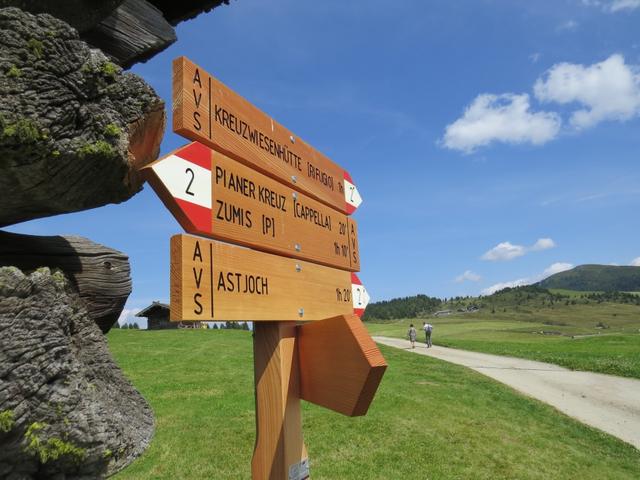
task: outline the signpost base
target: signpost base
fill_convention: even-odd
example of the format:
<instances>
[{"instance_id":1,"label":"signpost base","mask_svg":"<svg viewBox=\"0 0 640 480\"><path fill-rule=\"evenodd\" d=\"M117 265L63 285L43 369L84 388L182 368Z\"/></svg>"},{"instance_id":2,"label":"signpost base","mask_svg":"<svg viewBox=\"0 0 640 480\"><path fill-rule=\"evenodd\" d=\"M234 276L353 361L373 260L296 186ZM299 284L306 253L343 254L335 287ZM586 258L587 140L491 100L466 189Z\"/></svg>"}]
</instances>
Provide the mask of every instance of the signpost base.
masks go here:
<instances>
[{"instance_id":1,"label":"signpost base","mask_svg":"<svg viewBox=\"0 0 640 480\"><path fill-rule=\"evenodd\" d=\"M309 478L309 470L308 457L302 434L299 388L299 372L296 333L296 322L254 322L254 359L256 423L256 440L252 462L252 480L303 480Z\"/></svg>"}]
</instances>

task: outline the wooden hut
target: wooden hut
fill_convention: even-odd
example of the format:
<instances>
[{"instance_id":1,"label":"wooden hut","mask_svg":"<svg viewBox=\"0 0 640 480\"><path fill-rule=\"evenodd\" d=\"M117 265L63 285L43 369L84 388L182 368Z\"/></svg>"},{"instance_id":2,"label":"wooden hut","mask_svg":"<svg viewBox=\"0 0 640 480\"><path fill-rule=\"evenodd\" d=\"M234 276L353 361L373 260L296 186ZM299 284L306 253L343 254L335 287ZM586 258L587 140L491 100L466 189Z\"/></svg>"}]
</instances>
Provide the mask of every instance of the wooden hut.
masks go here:
<instances>
[{"instance_id":1,"label":"wooden hut","mask_svg":"<svg viewBox=\"0 0 640 480\"><path fill-rule=\"evenodd\" d=\"M202 322L194 321L171 322L169 319L170 306L166 304L157 301L153 301L152 304L140 311L134 316L147 318L147 329L151 330L183 328L202 328L207 325Z\"/></svg>"},{"instance_id":2,"label":"wooden hut","mask_svg":"<svg viewBox=\"0 0 640 480\"><path fill-rule=\"evenodd\" d=\"M142 310L135 315L137 317L147 318L147 329L151 330L164 329L171 329L178 328L178 323L169 321L169 315L170 309L169 305L157 301L153 301L152 304Z\"/></svg>"}]
</instances>

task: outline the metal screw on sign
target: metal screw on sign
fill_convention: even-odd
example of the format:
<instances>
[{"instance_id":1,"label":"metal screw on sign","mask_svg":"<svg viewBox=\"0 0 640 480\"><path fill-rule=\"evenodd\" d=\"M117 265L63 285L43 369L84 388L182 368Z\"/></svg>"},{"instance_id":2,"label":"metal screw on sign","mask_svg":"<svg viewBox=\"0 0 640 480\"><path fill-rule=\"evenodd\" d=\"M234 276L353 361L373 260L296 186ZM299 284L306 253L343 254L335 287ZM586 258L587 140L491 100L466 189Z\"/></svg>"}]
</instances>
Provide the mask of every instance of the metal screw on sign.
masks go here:
<instances>
[{"instance_id":1,"label":"metal screw on sign","mask_svg":"<svg viewBox=\"0 0 640 480\"><path fill-rule=\"evenodd\" d=\"M295 183L297 182L297 177L294 175L292 175L291 178L292 182Z\"/></svg>"},{"instance_id":2,"label":"metal screw on sign","mask_svg":"<svg viewBox=\"0 0 640 480\"><path fill-rule=\"evenodd\" d=\"M302 266L301 268L300 264L296 264L295 268L296 270L296 272L301 272L302 270Z\"/></svg>"},{"instance_id":3,"label":"metal screw on sign","mask_svg":"<svg viewBox=\"0 0 640 480\"><path fill-rule=\"evenodd\" d=\"M292 195L294 200L297 200L298 197L297 192L293 192Z\"/></svg>"},{"instance_id":4,"label":"metal screw on sign","mask_svg":"<svg viewBox=\"0 0 640 480\"><path fill-rule=\"evenodd\" d=\"M298 312L299 316L302 317L304 316L304 308L300 308Z\"/></svg>"},{"instance_id":5,"label":"metal screw on sign","mask_svg":"<svg viewBox=\"0 0 640 480\"><path fill-rule=\"evenodd\" d=\"M290 137L290 141L293 143L295 143L295 138L292 134Z\"/></svg>"},{"instance_id":6,"label":"metal screw on sign","mask_svg":"<svg viewBox=\"0 0 640 480\"><path fill-rule=\"evenodd\" d=\"M301 251L301 247L300 245L296 243L294 247L296 251L296 252L300 252Z\"/></svg>"}]
</instances>

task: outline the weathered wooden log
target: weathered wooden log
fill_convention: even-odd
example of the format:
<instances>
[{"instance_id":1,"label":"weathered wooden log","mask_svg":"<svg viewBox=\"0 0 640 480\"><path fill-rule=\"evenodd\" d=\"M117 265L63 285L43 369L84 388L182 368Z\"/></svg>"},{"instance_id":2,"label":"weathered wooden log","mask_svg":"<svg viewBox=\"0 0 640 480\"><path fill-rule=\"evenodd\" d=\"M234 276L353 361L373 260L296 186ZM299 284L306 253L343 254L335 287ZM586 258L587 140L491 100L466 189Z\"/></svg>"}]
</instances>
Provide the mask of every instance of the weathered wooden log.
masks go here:
<instances>
[{"instance_id":1,"label":"weathered wooden log","mask_svg":"<svg viewBox=\"0 0 640 480\"><path fill-rule=\"evenodd\" d=\"M16 7L33 14L48 13L57 18L64 21L80 32L93 28L98 23L113 12L123 0L0 0L0 8L11 7Z\"/></svg>"},{"instance_id":2,"label":"weathered wooden log","mask_svg":"<svg viewBox=\"0 0 640 480\"><path fill-rule=\"evenodd\" d=\"M176 36L173 26L184 20L191 19L202 13L207 12L223 4L228 4L229 0L68 0L61 1L43 0L0 0L0 7L17 7L32 14L47 13L64 21L80 32L80 37L93 46L99 48L116 63L125 68L150 58L176 41Z\"/></svg>"},{"instance_id":3,"label":"weathered wooden log","mask_svg":"<svg viewBox=\"0 0 640 480\"><path fill-rule=\"evenodd\" d=\"M164 18L161 11L145 0L125 0L119 7L92 29L83 34L83 38L92 45L98 47L120 65L126 68L137 62L144 61L171 45L177 39L174 29Z\"/></svg>"},{"instance_id":4,"label":"weathered wooden log","mask_svg":"<svg viewBox=\"0 0 640 480\"><path fill-rule=\"evenodd\" d=\"M30 271L43 267L62 270L83 302L90 316L100 328L106 334L119 317L132 288L128 258L125 254L82 237L72 236L31 236L0 231L0 266L12 266L24 271Z\"/></svg>"},{"instance_id":5,"label":"weathered wooden log","mask_svg":"<svg viewBox=\"0 0 640 480\"><path fill-rule=\"evenodd\" d=\"M79 480L100 479L121 469L142 453L149 444L154 430L152 411L144 399L127 380L112 359L104 336L86 312L84 304L61 272L42 268L27 275L15 267L0 267L0 478L26 480L49 479Z\"/></svg>"},{"instance_id":6,"label":"weathered wooden log","mask_svg":"<svg viewBox=\"0 0 640 480\"><path fill-rule=\"evenodd\" d=\"M0 226L40 217L81 210L127 200L141 189L142 180L137 173L139 168L157 157L165 123L164 103L144 81L135 75L123 72L104 55L78 38L78 33L65 23L46 14L32 15L15 8L0 9L0 172Z\"/></svg>"},{"instance_id":7,"label":"weathered wooden log","mask_svg":"<svg viewBox=\"0 0 640 480\"><path fill-rule=\"evenodd\" d=\"M228 5L230 0L183 0L179 1L171 0L148 0L162 12L165 19L172 25L176 26L179 22L193 18L202 13L206 13L215 8L223 4Z\"/></svg>"}]
</instances>

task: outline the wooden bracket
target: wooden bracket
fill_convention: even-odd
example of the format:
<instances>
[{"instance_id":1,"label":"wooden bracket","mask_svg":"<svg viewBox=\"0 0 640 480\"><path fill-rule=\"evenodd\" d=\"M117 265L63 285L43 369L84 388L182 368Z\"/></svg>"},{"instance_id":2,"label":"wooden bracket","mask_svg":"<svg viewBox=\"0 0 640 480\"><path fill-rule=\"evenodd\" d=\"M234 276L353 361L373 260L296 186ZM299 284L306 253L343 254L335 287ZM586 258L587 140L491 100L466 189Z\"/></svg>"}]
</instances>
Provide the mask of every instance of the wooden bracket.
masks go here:
<instances>
[{"instance_id":1,"label":"wooden bracket","mask_svg":"<svg viewBox=\"0 0 640 480\"><path fill-rule=\"evenodd\" d=\"M299 327L298 336L301 386L300 395L302 399L349 416L365 415L372 401L387 366L386 361L357 315L344 315L329 319L305 324Z\"/></svg>"},{"instance_id":2,"label":"wooden bracket","mask_svg":"<svg viewBox=\"0 0 640 480\"><path fill-rule=\"evenodd\" d=\"M304 480L309 478L308 454L302 437L300 398L349 416L365 415L388 365L357 315L345 315L334 318L313 322L296 327L296 322L254 322L254 358L256 397L256 440L252 462L252 480Z\"/></svg>"}]
</instances>

